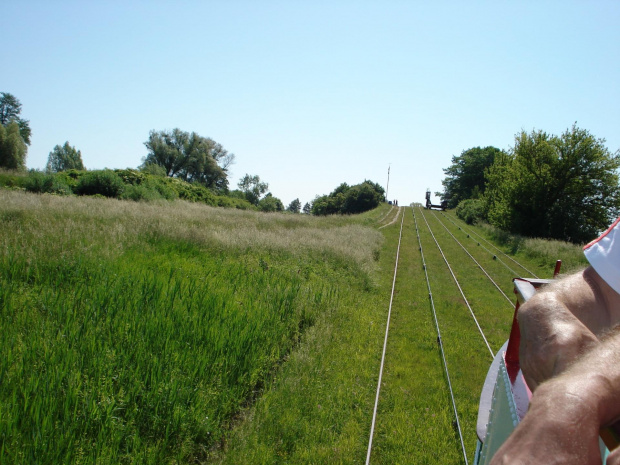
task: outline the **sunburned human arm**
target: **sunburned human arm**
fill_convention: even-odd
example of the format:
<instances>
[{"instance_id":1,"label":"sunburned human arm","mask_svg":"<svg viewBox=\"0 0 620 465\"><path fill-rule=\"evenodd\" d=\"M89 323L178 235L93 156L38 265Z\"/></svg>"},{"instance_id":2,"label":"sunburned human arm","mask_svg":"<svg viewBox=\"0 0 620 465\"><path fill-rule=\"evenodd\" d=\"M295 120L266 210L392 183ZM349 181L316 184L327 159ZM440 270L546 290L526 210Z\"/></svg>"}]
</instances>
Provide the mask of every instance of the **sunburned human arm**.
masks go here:
<instances>
[{"instance_id":1,"label":"sunburned human arm","mask_svg":"<svg viewBox=\"0 0 620 465\"><path fill-rule=\"evenodd\" d=\"M603 341L574 363L562 374L541 384L532 397L529 409L523 420L494 456L491 465L564 464L577 465L601 465L598 437L600 429L616 422L620 417L620 336L620 330L616 328L603 338ZM613 451L607 461L607 465L620 465L620 449Z\"/></svg>"},{"instance_id":2,"label":"sunburned human arm","mask_svg":"<svg viewBox=\"0 0 620 465\"><path fill-rule=\"evenodd\" d=\"M540 290L526 303L520 307L518 314L519 325L521 330L520 361L524 376L530 388L534 391L540 383L562 372L575 360L598 343L601 336L612 327L620 322L620 296L603 281L593 268L589 267L583 271L564 278Z\"/></svg>"}]
</instances>

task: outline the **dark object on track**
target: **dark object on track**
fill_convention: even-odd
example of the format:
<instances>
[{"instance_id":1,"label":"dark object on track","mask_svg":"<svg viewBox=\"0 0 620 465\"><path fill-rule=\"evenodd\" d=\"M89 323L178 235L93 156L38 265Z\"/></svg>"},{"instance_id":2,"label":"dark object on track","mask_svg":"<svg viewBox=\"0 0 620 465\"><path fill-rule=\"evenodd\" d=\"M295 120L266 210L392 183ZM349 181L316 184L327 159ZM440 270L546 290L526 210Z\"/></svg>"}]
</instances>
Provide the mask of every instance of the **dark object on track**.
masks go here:
<instances>
[{"instance_id":1,"label":"dark object on track","mask_svg":"<svg viewBox=\"0 0 620 465\"><path fill-rule=\"evenodd\" d=\"M433 205L430 199L431 193L430 189L427 189L426 194L426 209L431 209L435 208L444 211L447 209L447 200L443 200L440 205Z\"/></svg>"}]
</instances>

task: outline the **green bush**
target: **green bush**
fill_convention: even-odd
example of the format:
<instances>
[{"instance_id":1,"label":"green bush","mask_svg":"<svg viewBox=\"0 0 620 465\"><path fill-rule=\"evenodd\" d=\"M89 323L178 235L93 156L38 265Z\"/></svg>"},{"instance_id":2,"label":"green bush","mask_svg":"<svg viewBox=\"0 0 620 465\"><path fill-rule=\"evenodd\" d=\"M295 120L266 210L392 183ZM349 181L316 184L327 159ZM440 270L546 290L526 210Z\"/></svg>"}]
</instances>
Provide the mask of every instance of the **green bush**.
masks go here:
<instances>
[{"instance_id":1,"label":"green bush","mask_svg":"<svg viewBox=\"0 0 620 465\"><path fill-rule=\"evenodd\" d=\"M23 173L15 171L7 171L0 169L0 187L4 187L16 189L23 188L25 187L26 178Z\"/></svg>"},{"instance_id":2,"label":"green bush","mask_svg":"<svg viewBox=\"0 0 620 465\"><path fill-rule=\"evenodd\" d=\"M162 166L154 163L148 163L143 165L139 168L142 173L148 174L154 176L162 177L166 177L167 175L166 169Z\"/></svg>"},{"instance_id":3,"label":"green bush","mask_svg":"<svg viewBox=\"0 0 620 465\"><path fill-rule=\"evenodd\" d=\"M143 183L148 176L137 170L128 168L126 169L117 169L113 171L122 179L125 184L135 185L139 185Z\"/></svg>"},{"instance_id":4,"label":"green bush","mask_svg":"<svg viewBox=\"0 0 620 465\"><path fill-rule=\"evenodd\" d=\"M468 224L474 224L482 220L486 220L486 209L485 204L482 200L478 199L467 199L462 201L457 205L456 210L456 215Z\"/></svg>"},{"instance_id":5,"label":"green bush","mask_svg":"<svg viewBox=\"0 0 620 465\"><path fill-rule=\"evenodd\" d=\"M114 171L108 170L86 172L83 176L81 176L75 188L75 193L79 195L93 195L98 194L107 197L119 198L125 187L122 179Z\"/></svg>"},{"instance_id":6,"label":"green bush","mask_svg":"<svg viewBox=\"0 0 620 465\"><path fill-rule=\"evenodd\" d=\"M364 182L353 186L343 183L328 195L317 197L314 201L312 207L312 214L317 215L342 214L355 214L365 212L377 207L383 200L385 192L381 186L366 179Z\"/></svg>"},{"instance_id":7,"label":"green bush","mask_svg":"<svg viewBox=\"0 0 620 465\"><path fill-rule=\"evenodd\" d=\"M120 199L124 200L143 201L149 201L160 200L164 198L158 193L158 191L145 185L134 185L130 184L125 186L123 191L121 195L120 194Z\"/></svg>"},{"instance_id":8,"label":"green bush","mask_svg":"<svg viewBox=\"0 0 620 465\"><path fill-rule=\"evenodd\" d=\"M144 182L144 185L156 191L163 198L167 200L175 200L179 198L179 194L173 187L170 182L169 183L170 178L163 178L158 176L148 175Z\"/></svg>"},{"instance_id":9,"label":"green bush","mask_svg":"<svg viewBox=\"0 0 620 465\"><path fill-rule=\"evenodd\" d=\"M257 208L246 200L240 198L225 196L216 196L216 205L219 207L230 208L234 208L242 210L254 210Z\"/></svg>"},{"instance_id":10,"label":"green bush","mask_svg":"<svg viewBox=\"0 0 620 465\"><path fill-rule=\"evenodd\" d=\"M25 179L24 187L27 192L38 193L49 193L63 195L68 195L72 194L72 190L65 178L65 177L52 174L46 174L36 171L31 171Z\"/></svg>"}]
</instances>

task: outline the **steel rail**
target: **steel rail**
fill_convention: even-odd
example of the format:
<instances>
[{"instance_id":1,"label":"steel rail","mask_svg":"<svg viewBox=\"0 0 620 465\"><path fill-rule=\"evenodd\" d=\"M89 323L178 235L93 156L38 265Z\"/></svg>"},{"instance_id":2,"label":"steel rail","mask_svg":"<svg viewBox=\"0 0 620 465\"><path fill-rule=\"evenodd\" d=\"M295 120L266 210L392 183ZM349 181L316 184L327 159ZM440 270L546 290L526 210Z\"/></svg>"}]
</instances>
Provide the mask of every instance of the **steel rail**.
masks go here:
<instances>
[{"instance_id":1,"label":"steel rail","mask_svg":"<svg viewBox=\"0 0 620 465\"><path fill-rule=\"evenodd\" d=\"M412 210L421 257L427 285L429 298L430 302L437 335L437 340L439 347L445 373L454 413L457 430L458 432L464 459L466 465L468 465L467 455L457 409L447 363L439 326L436 311L432 294L431 287L426 264L423 252L421 239L419 234L419 230L415 213L413 206Z\"/></svg>"},{"instance_id":2,"label":"steel rail","mask_svg":"<svg viewBox=\"0 0 620 465\"><path fill-rule=\"evenodd\" d=\"M480 333L488 349L492 360L495 354L492 350L476 317L456 277L446 257L430 227L422 210L420 210L422 216L434 241L438 248L450 272L464 300L466 305L469 310Z\"/></svg>"},{"instance_id":3,"label":"steel rail","mask_svg":"<svg viewBox=\"0 0 620 465\"><path fill-rule=\"evenodd\" d=\"M514 304L512 300L507 296L499 286L487 272L479 263L473 256L454 235L436 215L434 215L436 220L445 228L448 233L473 261L480 269L492 283L496 288L504 297L508 302L511 308L514 308Z\"/></svg>"},{"instance_id":4,"label":"steel rail","mask_svg":"<svg viewBox=\"0 0 620 465\"><path fill-rule=\"evenodd\" d=\"M508 255L489 241L474 231L472 230L468 231L464 228L455 223L449 216L451 216L442 212L453 224L468 235L472 234L476 236L480 239L484 241L499 252L501 254L513 262L527 272L533 277L538 279L538 276L537 276L516 260ZM497 257L497 259L513 273L515 277L520 274L513 270L507 265ZM480 244L486 251L495 256L497 255L493 253Z\"/></svg>"},{"instance_id":5,"label":"steel rail","mask_svg":"<svg viewBox=\"0 0 620 465\"><path fill-rule=\"evenodd\" d=\"M393 280L386 325L383 348L380 366L380 369L374 406L371 427L366 460L366 465L369 465L372 447L378 405L385 359L388 338L391 314L395 288L398 266L399 256L402 236L402 232L405 214L403 213L401 221L398 245L397 249Z\"/></svg>"}]
</instances>

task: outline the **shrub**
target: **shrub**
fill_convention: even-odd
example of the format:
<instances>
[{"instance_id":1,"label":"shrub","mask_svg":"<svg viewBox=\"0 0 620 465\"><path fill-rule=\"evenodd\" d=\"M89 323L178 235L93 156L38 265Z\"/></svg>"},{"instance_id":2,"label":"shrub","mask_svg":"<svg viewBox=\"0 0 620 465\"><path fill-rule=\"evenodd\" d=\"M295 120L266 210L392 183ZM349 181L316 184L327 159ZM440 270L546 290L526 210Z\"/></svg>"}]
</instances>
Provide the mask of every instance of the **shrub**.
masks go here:
<instances>
[{"instance_id":1,"label":"shrub","mask_svg":"<svg viewBox=\"0 0 620 465\"><path fill-rule=\"evenodd\" d=\"M138 185L142 184L145 180L147 176L143 173L137 170L128 168L126 169L118 169L114 170L114 173L121 178L124 183L132 185Z\"/></svg>"},{"instance_id":2,"label":"shrub","mask_svg":"<svg viewBox=\"0 0 620 465\"><path fill-rule=\"evenodd\" d=\"M38 193L49 193L63 195L68 195L72 194L72 189L64 178L64 177L51 174L46 174L36 171L31 171L27 177L24 184L25 189L27 192Z\"/></svg>"},{"instance_id":3,"label":"shrub","mask_svg":"<svg viewBox=\"0 0 620 465\"><path fill-rule=\"evenodd\" d=\"M314 201L312 207L312 212L314 215L343 214L355 214L364 212L372 209L376 207L382 202L385 192L381 186L366 179L363 183L353 186L343 183L328 195L317 197Z\"/></svg>"},{"instance_id":4,"label":"shrub","mask_svg":"<svg viewBox=\"0 0 620 465\"><path fill-rule=\"evenodd\" d=\"M486 207L483 201L479 199L467 199L460 202L456 208L456 215L468 224L473 224L486 219Z\"/></svg>"},{"instance_id":5,"label":"shrub","mask_svg":"<svg viewBox=\"0 0 620 465\"><path fill-rule=\"evenodd\" d=\"M15 189L25 188L26 175L25 177L22 172L14 171L7 171L0 169L0 187L5 187Z\"/></svg>"},{"instance_id":6,"label":"shrub","mask_svg":"<svg viewBox=\"0 0 620 465\"><path fill-rule=\"evenodd\" d=\"M169 181L169 178L164 178L156 176L147 176L144 182L144 185L155 191L163 198L167 200L174 200L179 198L179 194L173 187Z\"/></svg>"},{"instance_id":7,"label":"shrub","mask_svg":"<svg viewBox=\"0 0 620 465\"><path fill-rule=\"evenodd\" d=\"M122 179L114 172L110 170L103 170L101 171L92 171L85 174L80 178L74 192L79 195L93 195L98 194L107 197L119 198L125 187Z\"/></svg>"},{"instance_id":8,"label":"shrub","mask_svg":"<svg viewBox=\"0 0 620 465\"><path fill-rule=\"evenodd\" d=\"M120 194L120 199L126 200L141 201L150 201L163 199L163 198L158 191L145 185L134 185L130 184L126 185L121 195Z\"/></svg>"},{"instance_id":9,"label":"shrub","mask_svg":"<svg viewBox=\"0 0 620 465\"><path fill-rule=\"evenodd\" d=\"M140 167L140 171L143 173L152 175L153 176L166 177L167 175L166 169L162 166L154 163L146 163Z\"/></svg>"}]
</instances>

